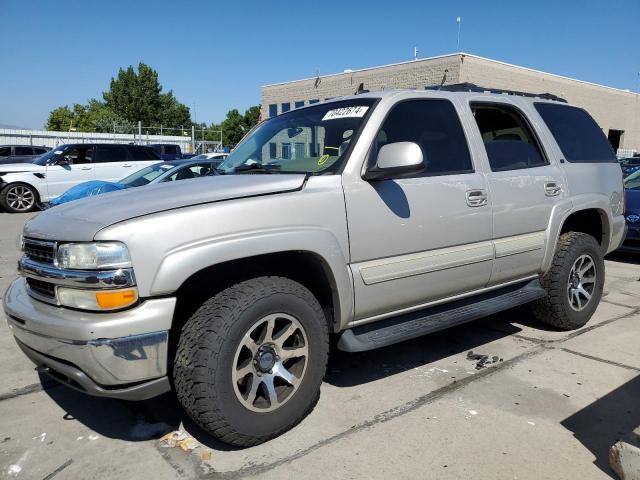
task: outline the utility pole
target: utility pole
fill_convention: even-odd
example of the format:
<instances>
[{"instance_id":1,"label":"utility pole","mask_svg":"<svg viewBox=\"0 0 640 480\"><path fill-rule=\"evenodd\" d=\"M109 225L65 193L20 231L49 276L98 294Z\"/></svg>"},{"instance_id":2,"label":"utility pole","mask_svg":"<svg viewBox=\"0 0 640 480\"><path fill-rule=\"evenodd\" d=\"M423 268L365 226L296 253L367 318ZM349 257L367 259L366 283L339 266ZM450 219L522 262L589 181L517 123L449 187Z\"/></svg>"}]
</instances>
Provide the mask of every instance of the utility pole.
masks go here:
<instances>
[{"instance_id":1,"label":"utility pole","mask_svg":"<svg viewBox=\"0 0 640 480\"><path fill-rule=\"evenodd\" d=\"M191 134L192 152L190 153L195 153L195 127L193 123L192 122L191 129Z\"/></svg>"},{"instance_id":2,"label":"utility pole","mask_svg":"<svg viewBox=\"0 0 640 480\"><path fill-rule=\"evenodd\" d=\"M138 142L140 142L142 137L141 134L142 125L141 121L138 121Z\"/></svg>"}]
</instances>

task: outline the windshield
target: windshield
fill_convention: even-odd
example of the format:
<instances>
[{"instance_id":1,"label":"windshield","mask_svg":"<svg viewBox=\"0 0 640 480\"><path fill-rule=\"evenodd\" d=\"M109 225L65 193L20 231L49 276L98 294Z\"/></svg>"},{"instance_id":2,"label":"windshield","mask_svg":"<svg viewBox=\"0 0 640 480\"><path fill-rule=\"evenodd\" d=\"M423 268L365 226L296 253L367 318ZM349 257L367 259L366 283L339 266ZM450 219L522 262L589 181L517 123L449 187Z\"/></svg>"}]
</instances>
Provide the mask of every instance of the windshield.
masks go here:
<instances>
[{"instance_id":1,"label":"windshield","mask_svg":"<svg viewBox=\"0 0 640 480\"><path fill-rule=\"evenodd\" d=\"M625 189L634 190L640 190L640 170L638 170L627 177L624 181L624 185Z\"/></svg>"},{"instance_id":2,"label":"windshield","mask_svg":"<svg viewBox=\"0 0 640 480\"><path fill-rule=\"evenodd\" d=\"M167 163L157 163L147 167L126 177L118 182L128 187L135 187L147 185L161 175L177 166L175 164Z\"/></svg>"},{"instance_id":3,"label":"windshield","mask_svg":"<svg viewBox=\"0 0 640 480\"><path fill-rule=\"evenodd\" d=\"M40 166L48 165L54 162L59 156L63 155L64 151L70 148L70 145L61 145L54 148L41 156L40 156L33 160L32 164L42 165Z\"/></svg>"},{"instance_id":4,"label":"windshield","mask_svg":"<svg viewBox=\"0 0 640 480\"><path fill-rule=\"evenodd\" d=\"M244 173L290 173L321 174L336 173L344 162L349 147L356 137L375 101L372 97L334 102L292 111L265 121L249 136L223 161L218 170L223 174Z\"/></svg>"}]
</instances>

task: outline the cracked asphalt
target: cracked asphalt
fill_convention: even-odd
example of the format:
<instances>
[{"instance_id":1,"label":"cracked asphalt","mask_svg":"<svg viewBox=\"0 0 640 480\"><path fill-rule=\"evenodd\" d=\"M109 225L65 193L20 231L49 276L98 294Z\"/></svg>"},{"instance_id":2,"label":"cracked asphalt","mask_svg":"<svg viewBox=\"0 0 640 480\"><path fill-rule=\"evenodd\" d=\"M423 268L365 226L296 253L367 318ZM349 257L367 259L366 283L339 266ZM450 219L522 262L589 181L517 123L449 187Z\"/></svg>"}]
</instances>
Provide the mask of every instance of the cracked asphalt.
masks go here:
<instances>
[{"instance_id":1,"label":"cracked asphalt","mask_svg":"<svg viewBox=\"0 0 640 480\"><path fill-rule=\"evenodd\" d=\"M544 479L590 479L613 478L608 466L608 446L640 424L640 257L615 255L606 260L605 297L589 324L576 332L557 332L535 322L524 307L406 343L356 355L333 351L320 400L312 414L292 431L268 443L248 449L236 449L218 443L187 420L170 393L142 403L90 398L39 376L18 349L4 320L0 324L0 478L48 479L175 478L333 478ZM19 257L15 239L28 215L0 214L0 293L16 275L15 263ZM172 447L160 438L177 430L182 441ZM471 352L490 357L484 367Z\"/></svg>"}]
</instances>

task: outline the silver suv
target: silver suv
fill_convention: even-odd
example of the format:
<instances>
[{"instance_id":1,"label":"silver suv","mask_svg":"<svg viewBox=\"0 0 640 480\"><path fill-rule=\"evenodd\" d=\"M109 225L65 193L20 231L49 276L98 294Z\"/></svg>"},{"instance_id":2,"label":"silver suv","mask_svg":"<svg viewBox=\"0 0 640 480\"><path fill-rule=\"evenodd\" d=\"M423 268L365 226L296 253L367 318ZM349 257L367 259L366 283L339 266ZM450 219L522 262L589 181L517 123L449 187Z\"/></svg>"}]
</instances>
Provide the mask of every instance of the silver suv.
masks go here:
<instances>
[{"instance_id":1,"label":"silver suv","mask_svg":"<svg viewBox=\"0 0 640 480\"><path fill-rule=\"evenodd\" d=\"M543 96L442 91L390 91L357 95L299 109L262 122L225 161L216 176L112 193L62 205L43 212L25 225L19 278L7 290L3 304L17 344L42 371L87 394L134 400L145 399L173 389L187 413L204 429L225 442L242 446L259 444L293 427L311 411L318 399L333 336L339 349L354 352L382 347L528 303L537 319L561 330L581 327L590 319L601 298L605 276L603 256L620 246L625 230L621 169L603 133L586 111Z\"/></svg>"}]
</instances>

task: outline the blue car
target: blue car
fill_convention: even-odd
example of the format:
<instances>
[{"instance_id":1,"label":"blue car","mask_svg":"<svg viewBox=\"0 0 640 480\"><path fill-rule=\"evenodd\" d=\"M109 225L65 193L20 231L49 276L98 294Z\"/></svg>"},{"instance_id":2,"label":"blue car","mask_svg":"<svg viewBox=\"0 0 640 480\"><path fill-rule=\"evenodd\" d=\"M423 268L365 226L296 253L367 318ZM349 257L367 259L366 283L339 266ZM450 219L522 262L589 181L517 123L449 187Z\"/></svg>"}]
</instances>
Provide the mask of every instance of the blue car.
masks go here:
<instances>
[{"instance_id":1,"label":"blue car","mask_svg":"<svg viewBox=\"0 0 640 480\"><path fill-rule=\"evenodd\" d=\"M129 188L174 181L196 178L203 176L214 174L217 167L223 159L213 159L201 160L186 160L156 163L126 177L118 182L92 181L81 183L71 188L50 202L50 207L87 197Z\"/></svg>"},{"instance_id":2,"label":"blue car","mask_svg":"<svg viewBox=\"0 0 640 480\"><path fill-rule=\"evenodd\" d=\"M625 186L625 216L627 228L627 234L624 242L619 251L640 253L640 170L637 170L626 178L624 182Z\"/></svg>"},{"instance_id":3,"label":"blue car","mask_svg":"<svg viewBox=\"0 0 640 480\"><path fill-rule=\"evenodd\" d=\"M628 158L620 159L619 162L623 172L623 177L625 178L637 171L640 170L640 156L635 156Z\"/></svg>"}]
</instances>

